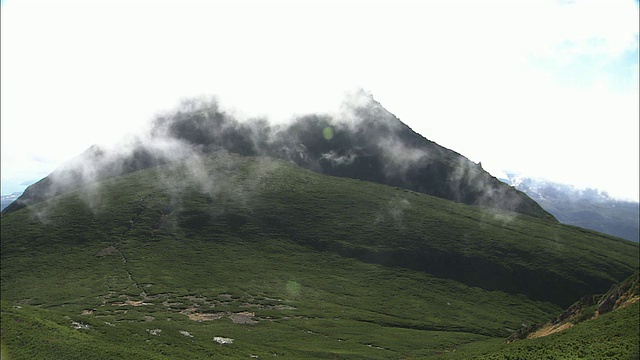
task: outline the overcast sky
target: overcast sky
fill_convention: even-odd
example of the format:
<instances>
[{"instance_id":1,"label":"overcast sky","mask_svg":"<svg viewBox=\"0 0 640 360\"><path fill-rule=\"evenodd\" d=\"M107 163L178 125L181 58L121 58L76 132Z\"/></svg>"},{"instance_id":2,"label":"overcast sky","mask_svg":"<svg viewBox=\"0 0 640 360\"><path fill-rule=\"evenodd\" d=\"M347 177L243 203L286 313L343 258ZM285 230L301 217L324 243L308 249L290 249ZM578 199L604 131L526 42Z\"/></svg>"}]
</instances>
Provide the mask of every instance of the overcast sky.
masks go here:
<instances>
[{"instance_id":1,"label":"overcast sky","mask_svg":"<svg viewBox=\"0 0 640 360\"><path fill-rule=\"evenodd\" d=\"M63 162L96 143L108 144L138 131L158 112L176 107L181 98L215 94L225 108L240 117L264 115L275 121L286 121L296 114L337 110L345 92L363 88L391 112L422 135L475 161L496 176L507 170L581 186L597 187L619 197L638 199L639 164L638 5L636 1L302 1L293 2L245 1L49 1L1 0L1 137L2 195L24 188L18 184L44 177Z\"/></svg>"}]
</instances>

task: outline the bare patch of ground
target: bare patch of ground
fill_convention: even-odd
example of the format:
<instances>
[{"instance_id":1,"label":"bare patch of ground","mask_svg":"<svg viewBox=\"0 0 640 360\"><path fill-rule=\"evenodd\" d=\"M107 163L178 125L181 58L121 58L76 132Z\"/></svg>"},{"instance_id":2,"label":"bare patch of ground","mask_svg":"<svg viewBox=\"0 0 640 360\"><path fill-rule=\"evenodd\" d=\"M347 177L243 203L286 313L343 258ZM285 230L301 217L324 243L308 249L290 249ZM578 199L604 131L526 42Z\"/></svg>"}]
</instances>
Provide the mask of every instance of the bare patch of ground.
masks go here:
<instances>
[{"instance_id":1,"label":"bare patch of ground","mask_svg":"<svg viewBox=\"0 0 640 360\"><path fill-rule=\"evenodd\" d=\"M640 297L637 295L633 295L633 296L621 298L618 302L617 306L621 308L623 308L636 303L639 301Z\"/></svg>"},{"instance_id":2,"label":"bare patch of ground","mask_svg":"<svg viewBox=\"0 0 640 360\"><path fill-rule=\"evenodd\" d=\"M180 312L180 313L187 316L190 320L202 322L200 321L208 321L217 320L227 315L228 314L224 312L212 313L202 313L196 312L198 308L189 308Z\"/></svg>"},{"instance_id":3,"label":"bare patch of ground","mask_svg":"<svg viewBox=\"0 0 640 360\"><path fill-rule=\"evenodd\" d=\"M113 246L110 246L106 248L99 251L96 255L96 256L101 257L105 256L119 253L118 249Z\"/></svg>"},{"instance_id":4,"label":"bare patch of ground","mask_svg":"<svg viewBox=\"0 0 640 360\"><path fill-rule=\"evenodd\" d=\"M228 318L235 324L255 324L262 320L273 320L273 317L257 317L253 309L278 310L276 311L298 310L293 306L275 303L283 300L266 298L258 299L249 296L243 299L236 299L230 294L224 293L218 295L211 299L201 295L193 295L181 296L174 294L165 293L148 296L144 295L140 300L133 300L127 295L119 295L120 301L107 304L116 308L109 310L105 313L114 313L119 311L126 312L126 310L114 310L118 307L155 305L153 304L161 302L165 306L186 316L193 321L210 321ZM113 298L115 294L110 293L101 297L104 305L107 299ZM96 309L82 311L82 315L93 315ZM145 316L143 321L155 321L153 316ZM212 312L219 306L223 307L222 311ZM153 299L153 303L145 302ZM264 304L265 300L272 303Z\"/></svg>"},{"instance_id":5,"label":"bare patch of ground","mask_svg":"<svg viewBox=\"0 0 640 360\"><path fill-rule=\"evenodd\" d=\"M195 321L211 321L220 319L225 318L229 318L233 323L238 324L255 324L259 322L255 318L255 313L246 311L234 313L230 312L203 313L199 312L197 308L193 307L182 311L180 313L187 316L190 320Z\"/></svg>"},{"instance_id":6,"label":"bare patch of ground","mask_svg":"<svg viewBox=\"0 0 640 360\"><path fill-rule=\"evenodd\" d=\"M528 339L532 339L547 336L559 332L563 331L574 326L575 325L569 322L560 324L550 324L541 328L527 336Z\"/></svg>"},{"instance_id":7,"label":"bare patch of ground","mask_svg":"<svg viewBox=\"0 0 640 360\"><path fill-rule=\"evenodd\" d=\"M151 303L146 303L142 301L127 300L123 303L113 303L113 305L122 306L139 306L154 305Z\"/></svg>"},{"instance_id":8,"label":"bare patch of ground","mask_svg":"<svg viewBox=\"0 0 640 360\"><path fill-rule=\"evenodd\" d=\"M240 324L255 324L259 322L255 320L254 321L255 315L255 313L251 312L241 312L237 313L234 313L229 315L229 317L232 321L233 323Z\"/></svg>"}]
</instances>

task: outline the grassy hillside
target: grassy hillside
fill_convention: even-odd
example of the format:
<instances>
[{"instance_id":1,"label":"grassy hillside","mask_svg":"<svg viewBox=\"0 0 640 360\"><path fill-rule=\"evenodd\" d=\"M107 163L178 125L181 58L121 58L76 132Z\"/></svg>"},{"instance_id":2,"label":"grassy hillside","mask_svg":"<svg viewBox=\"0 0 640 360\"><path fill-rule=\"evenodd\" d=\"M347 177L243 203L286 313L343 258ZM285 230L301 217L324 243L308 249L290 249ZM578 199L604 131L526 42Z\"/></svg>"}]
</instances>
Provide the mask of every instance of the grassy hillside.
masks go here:
<instances>
[{"instance_id":1,"label":"grassy hillside","mask_svg":"<svg viewBox=\"0 0 640 360\"><path fill-rule=\"evenodd\" d=\"M139 171L84 188L2 217L1 287L2 307L2 353L10 358L191 358L226 357L240 358L284 356L290 358L435 358L500 351L504 339L521 327L549 320L568 304L589 293L605 292L611 285L632 273L638 267L638 246L627 241L514 213L489 211L391 187L361 181L323 176L279 161L218 153L206 158Z\"/></svg>"}]
</instances>

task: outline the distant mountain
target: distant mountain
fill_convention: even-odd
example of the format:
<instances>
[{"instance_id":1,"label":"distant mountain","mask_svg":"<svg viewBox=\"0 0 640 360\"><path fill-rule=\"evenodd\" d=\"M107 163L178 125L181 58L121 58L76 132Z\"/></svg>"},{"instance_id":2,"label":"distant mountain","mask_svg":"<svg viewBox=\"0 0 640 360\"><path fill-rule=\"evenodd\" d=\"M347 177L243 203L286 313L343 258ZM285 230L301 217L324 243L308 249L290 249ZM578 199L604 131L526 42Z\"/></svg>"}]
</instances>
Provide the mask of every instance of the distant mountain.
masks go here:
<instances>
[{"instance_id":1,"label":"distant mountain","mask_svg":"<svg viewBox=\"0 0 640 360\"><path fill-rule=\"evenodd\" d=\"M612 198L605 192L590 188L580 189L570 185L562 184L541 179L520 176L515 174L507 174L507 178L499 179L525 193L535 200L546 210L555 216L560 222L593 230L620 237L635 242L639 242L639 225L640 221L639 206L638 202L623 201Z\"/></svg>"},{"instance_id":2,"label":"distant mountain","mask_svg":"<svg viewBox=\"0 0 640 360\"><path fill-rule=\"evenodd\" d=\"M288 125L274 125L263 119L239 121L229 114L222 112L215 101L185 101L176 112L157 117L151 131L132 142L115 150L107 150L95 146L28 189L21 198L5 209L6 213L68 191L96 180L119 175L200 154L223 150L242 155L271 157L285 160L319 173L370 181L415 191L462 203L517 212L553 221L557 220L525 194L503 183L488 173L478 164L417 134L366 93L360 92L347 100L340 115L311 114L299 117Z\"/></svg>"},{"instance_id":3,"label":"distant mountain","mask_svg":"<svg viewBox=\"0 0 640 360\"><path fill-rule=\"evenodd\" d=\"M18 198L22 193L23 192L15 192L9 195L2 195L0 198L0 211L4 210L4 209Z\"/></svg>"}]
</instances>

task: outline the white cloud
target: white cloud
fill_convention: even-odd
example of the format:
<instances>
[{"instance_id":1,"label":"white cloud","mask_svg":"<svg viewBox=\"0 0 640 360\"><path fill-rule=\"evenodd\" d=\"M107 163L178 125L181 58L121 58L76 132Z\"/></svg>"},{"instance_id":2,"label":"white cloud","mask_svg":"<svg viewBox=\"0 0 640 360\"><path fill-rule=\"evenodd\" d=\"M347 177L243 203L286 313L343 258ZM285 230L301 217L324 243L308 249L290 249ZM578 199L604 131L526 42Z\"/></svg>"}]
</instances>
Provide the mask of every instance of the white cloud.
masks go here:
<instances>
[{"instance_id":1,"label":"white cloud","mask_svg":"<svg viewBox=\"0 0 640 360\"><path fill-rule=\"evenodd\" d=\"M184 1L178 2L126 1L59 2L8 0L2 8L2 90L2 175L19 170L19 164L39 153L60 161L73 157L95 142L111 142L143 126L155 112L175 106L180 98L205 94L218 95L222 105L241 116L266 115L281 122L295 113L336 110L345 91L363 87L417 132L486 166L518 168L548 175L566 173L566 179L573 182L621 170L618 177L632 179L637 172L638 134L638 89L637 85L638 7L634 1L517 2L511 1L392 1L268 2ZM637 194L637 174L623 192ZM598 182L607 187L623 188L604 178ZM599 166L589 174L579 163Z\"/></svg>"}]
</instances>

